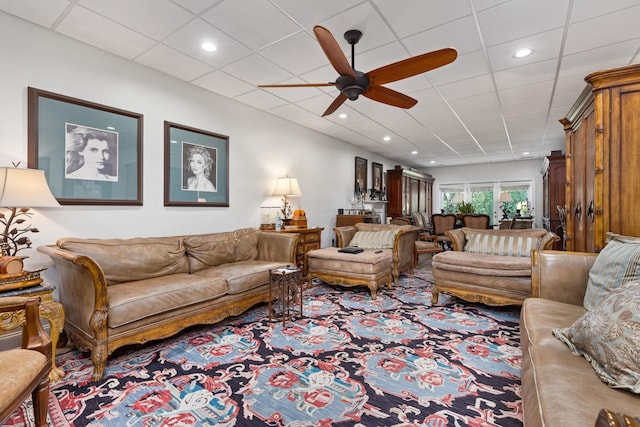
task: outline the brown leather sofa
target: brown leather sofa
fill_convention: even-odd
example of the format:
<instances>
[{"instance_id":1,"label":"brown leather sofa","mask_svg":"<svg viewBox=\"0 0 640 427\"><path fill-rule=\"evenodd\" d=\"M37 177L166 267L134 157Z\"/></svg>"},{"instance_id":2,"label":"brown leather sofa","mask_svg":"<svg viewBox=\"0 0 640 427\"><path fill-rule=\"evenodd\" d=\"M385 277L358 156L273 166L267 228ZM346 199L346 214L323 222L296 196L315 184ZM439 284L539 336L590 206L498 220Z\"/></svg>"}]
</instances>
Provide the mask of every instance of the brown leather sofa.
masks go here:
<instances>
[{"instance_id":1,"label":"brown leather sofa","mask_svg":"<svg viewBox=\"0 0 640 427\"><path fill-rule=\"evenodd\" d=\"M518 230L497 230L475 229L463 227L445 232L453 244L453 251L446 251L435 254L432 260L434 283L432 292L434 304L438 302L439 292L446 292L468 301L494 305L522 304L525 298L535 296L531 283L531 264L529 253L532 248L549 249L559 238L555 233L540 229ZM470 239L477 239L470 247L466 247ZM511 253L511 255L498 255L494 253Z\"/></svg>"},{"instance_id":2,"label":"brown leather sofa","mask_svg":"<svg viewBox=\"0 0 640 427\"><path fill-rule=\"evenodd\" d=\"M565 344L551 334L553 329L567 327L585 313L583 302L590 269L598 254L589 253L552 251L533 251L532 256L532 286L537 297L524 300L521 312L520 324L523 361L521 376L522 382L522 396L525 427L549 427L594 426L601 409L636 416L640 413L640 395L625 390L611 388L599 379L588 361L582 357L573 355ZM619 424L598 424L598 426Z\"/></svg>"},{"instance_id":3,"label":"brown leather sofa","mask_svg":"<svg viewBox=\"0 0 640 427\"><path fill-rule=\"evenodd\" d=\"M267 302L269 297L269 273L271 269L294 263L298 234L266 232L251 228L203 235L116 239L94 239L64 238L57 241L56 245L42 246L37 249L50 256L59 274L59 299L65 310L65 332L74 344L83 351L91 350L94 369L92 380L97 381L103 378L107 356L121 346L168 337L191 325L212 323L240 314L259 302Z\"/></svg>"},{"instance_id":4,"label":"brown leather sofa","mask_svg":"<svg viewBox=\"0 0 640 427\"><path fill-rule=\"evenodd\" d=\"M340 249L352 245L352 240L358 231L365 232L391 231L396 231L392 247L382 250L390 252L391 258L392 277L395 284L397 284L399 279L400 274L406 271L413 273L414 259L414 244L420 229L410 225L358 223L352 226L335 227L334 229L337 239L337 245ZM362 247L367 249L370 247Z\"/></svg>"}]
</instances>

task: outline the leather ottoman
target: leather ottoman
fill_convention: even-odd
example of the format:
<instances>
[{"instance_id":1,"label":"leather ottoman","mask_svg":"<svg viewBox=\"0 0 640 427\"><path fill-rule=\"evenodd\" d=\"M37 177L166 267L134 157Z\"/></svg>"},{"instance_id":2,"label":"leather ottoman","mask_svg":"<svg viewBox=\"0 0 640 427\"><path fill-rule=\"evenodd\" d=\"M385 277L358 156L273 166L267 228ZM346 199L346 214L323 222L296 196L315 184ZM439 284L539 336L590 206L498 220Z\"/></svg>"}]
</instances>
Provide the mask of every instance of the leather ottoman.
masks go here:
<instances>
[{"instance_id":1,"label":"leather ottoman","mask_svg":"<svg viewBox=\"0 0 640 427\"><path fill-rule=\"evenodd\" d=\"M367 286L370 290L371 298L375 300L377 295L377 290L385 284L391 289L392 272L391 274L392 250L388 249L379 250L371 249L355 254L339 252L338 248L330 247L310 251L306 254L309 271L309 283L311 287L313 277L330 284L345 286Z\"/></svg>"}]
</instances>

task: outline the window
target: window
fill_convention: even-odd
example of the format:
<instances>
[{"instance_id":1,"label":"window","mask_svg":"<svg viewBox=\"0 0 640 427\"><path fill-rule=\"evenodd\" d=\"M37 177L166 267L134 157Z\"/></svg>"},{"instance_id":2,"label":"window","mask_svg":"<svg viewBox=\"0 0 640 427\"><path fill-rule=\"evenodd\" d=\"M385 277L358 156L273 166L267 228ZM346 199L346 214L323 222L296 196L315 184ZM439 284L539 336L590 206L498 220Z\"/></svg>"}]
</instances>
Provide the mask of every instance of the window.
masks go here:
<instances>
[{"instance_id":1,"label":"window","mask_svg":"<svg viewBox=\"0 0 640 427\"><path fill-rule=\"evenodd\" d=\"M500 193L508 193L514 201L504 203L508 218L512 218L517 212L521 215L533 215L533 206L529 203L532 198L532 181L506 181L504 182L472 183L459 183L443 184L439 186L439 195L438 200L440 204L439 209L444 213L458 213L457 205L463 201L471 203L476 213L488 214L493 219L492 223L497 224L502 216L502 210L503 202L499 202ZM433 206L437 212L438 206Z\"/></svg>"}]
</instances>

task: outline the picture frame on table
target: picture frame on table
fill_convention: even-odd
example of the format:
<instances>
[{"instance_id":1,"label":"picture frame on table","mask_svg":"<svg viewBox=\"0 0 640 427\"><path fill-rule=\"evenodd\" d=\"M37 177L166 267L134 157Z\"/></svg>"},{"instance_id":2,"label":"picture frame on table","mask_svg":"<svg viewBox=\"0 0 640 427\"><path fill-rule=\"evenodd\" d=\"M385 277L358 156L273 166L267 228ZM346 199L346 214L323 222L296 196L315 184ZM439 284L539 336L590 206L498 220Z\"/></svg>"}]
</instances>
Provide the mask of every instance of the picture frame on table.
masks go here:
<instances>
[{"instance_id":1,"label":"picture frame on table","mask_svg":"<svg viewBox=\"0 0 640 427\"><path fill-rule=\"evenodd\" d=\"M354 193L359 194L366 193L367 189L367 169L368 163L367 159L356 156L355 159L355 165L354 188Z\"/></svg>"},{"instance_id":2,"label":"picture frame on table","mask_svg":"<svg viewBox=\"0 0 640 427\"><path fill-rule=\"evenodd\" d=\"M383 177L383 164L376 162L372 162L372 188L378 193L382 191L384 186Z\"/></svg>"},{"instance_id":3,"label":"picture frame on table","mask_svg":"<svg viewBox=\"0 0 640 427\"><path fill-rule=\"evenodd\" d=\"M142 205L142 175L143 115L136 113L31 87L28 87L28 167L43 170L52 193L61 205Z\"/></svg>"},{"instance_id":4,"label":"picture frame on table","mask_svg":"<svg viewBox=\"0 0 640 427\"><path fill-rule=\"evenodd\" d=\"M164 125L165 152L164 163L164 206L229 207L229 137L224 135L171 122L165 120Z\"/></svg>"}]
</instances>

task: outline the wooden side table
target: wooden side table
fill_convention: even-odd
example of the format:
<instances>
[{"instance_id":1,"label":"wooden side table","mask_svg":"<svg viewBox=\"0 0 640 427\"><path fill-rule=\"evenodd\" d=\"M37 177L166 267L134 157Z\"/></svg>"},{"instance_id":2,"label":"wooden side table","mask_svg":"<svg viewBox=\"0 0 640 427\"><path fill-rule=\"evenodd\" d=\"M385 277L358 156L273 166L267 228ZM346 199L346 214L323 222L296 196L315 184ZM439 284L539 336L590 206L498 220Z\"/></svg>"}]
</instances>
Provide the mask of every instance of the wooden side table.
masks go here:
<instances>
[{"instance_id":1,"label":"wooden side table","mask_svg":"<svg viewBox=\"0 0 640 427\"><path fill-rule=\"evenodd\" d=\"M270 270L269 293L269 304L268 308L269 316L269 321L278 320L282 319L282 325L285 326L287 320L297 316L302 316L303 292L304 283L303 281L302 270L295 268L278 269Z\"/></svg>"},{"instance_id":2,"label":"wooden side table","mask_svg":"<svg viewBox=\"0 0 640 427\"><path fill-rule=\"evenodd\" d=\"M287 227L276 232L295 233L300 233L300 238L297 244L296 253L296 265L301 268L304 276L306 276L308 272L308 267L306 264L306 254L312 250L321 248L321 232L325 229L321 227L309 228L301 228L290 226L285 226Z\"/></svg>"},{"instance_id":3,"label":"wooden side table","mask_svg":"<svg viewBox=\"0 0 640 427\"><path fill-rule=\"evenodd\" d=\"M55 288L51 285L41 284L32 287L3 292L0 293L0 297L18 296L23 297L40 296L41 300L39 311L40 317L49 321L51 326L50 331L50 336L52 347L52 369L50 375L50 380L54 382L62 379L65 375L64 371L60 368L56 366L56 350L60 334L63 330L65 317L62 304L53 300L53 292ZM20 310L12 313L4 313L8 316L2 318L0 324L0 331L5 331L25 322L25 315L24 310ZM5 329L5 322L12 327Z\"/></svg>"}]
</instances>

